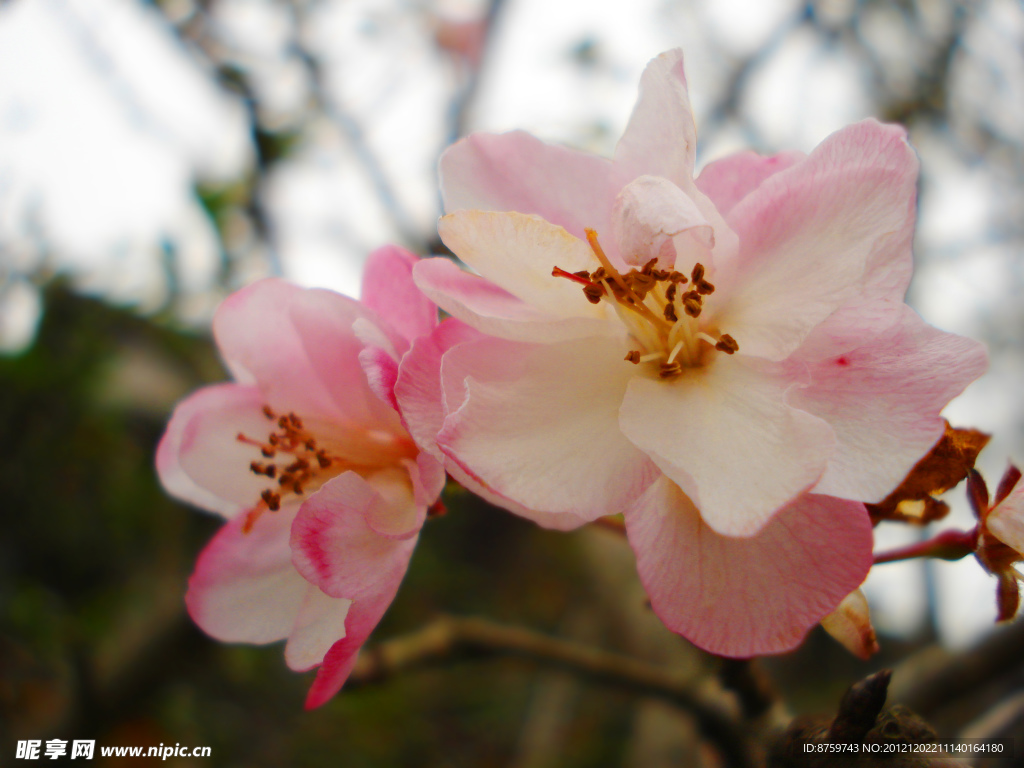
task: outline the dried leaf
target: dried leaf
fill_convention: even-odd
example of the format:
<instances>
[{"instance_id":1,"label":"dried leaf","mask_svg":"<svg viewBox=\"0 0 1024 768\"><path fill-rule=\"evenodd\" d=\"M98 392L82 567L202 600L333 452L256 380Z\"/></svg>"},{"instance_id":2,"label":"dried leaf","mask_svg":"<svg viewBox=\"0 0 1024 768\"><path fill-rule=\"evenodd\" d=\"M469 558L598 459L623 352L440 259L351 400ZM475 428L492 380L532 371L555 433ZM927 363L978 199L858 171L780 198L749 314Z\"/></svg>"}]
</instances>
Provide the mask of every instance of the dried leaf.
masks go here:
<instances>
[{"instance_id":1,"label":"dried leaf","mask_svg":"<svg viewBox=\"0 0 1024 768\"><path fill-rule=\"evenodd\" d=\"M866 505L874 523L884 520L891 520L923 525L943 517L948 513L948 506L933 497L958 485L973 467L978 455L991 436L977 430L952 428L947 422L944 434L927 455L918 462L898 487L880 503Z\"/></svg>"}]
</instances>

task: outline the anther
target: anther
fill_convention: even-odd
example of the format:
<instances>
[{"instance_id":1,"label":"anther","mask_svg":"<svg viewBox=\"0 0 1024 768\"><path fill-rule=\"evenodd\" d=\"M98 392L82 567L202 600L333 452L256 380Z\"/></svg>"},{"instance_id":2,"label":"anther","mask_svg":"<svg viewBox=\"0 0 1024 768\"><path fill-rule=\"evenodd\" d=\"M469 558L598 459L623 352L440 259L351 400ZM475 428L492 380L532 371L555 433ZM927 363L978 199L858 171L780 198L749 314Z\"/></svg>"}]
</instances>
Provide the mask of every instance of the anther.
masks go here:
<instances>
[{"instance_id":1,"label":"anther","mask_svg":"<svg viewBox=\"0 0 1024 768\"><path fill-rule=\"evenodd\" d=\"M635 350L628 352L624 359L629 362L635 364L639 364L641 356L639 351Z\"/></svg>"},{"instance_id":2,"label":"anther","mask_svg":"<svg viewBox=\"0 0 1024 768\"><path fill-rule=\"evenodd\" d=\"M325 450L321 449L315 453L320 468L325 468L331 465L332 461L327 455Z\"/></svg>"},{"instance_id":3,"label":"anther","mask_svg":"<svg viewBox=\"0 0 1024 768\"><path fill-rule=\"evenodd\" d=\"M699 283L703 278L705 273L705 269L703 265L699 263L696 263L691 273L691 279L693 283Z\"/></svg>"},{"instance_id":4,"label":"anther","mask_svg":"<svg viewBox=\"0 0 1024 768\"><path fill-rule=\"evenodd\" d=\"M684 309L687 315L694 318L698 317L702 310L702 300L700 294L692 290L684 294L682 298Z\"/></svg>"},{"instance_id":5,"label":"anther","mask_svg":"<svg viewBox=\"0 0 1024 768\"><path fill-rule=\"evenodd\" d=\"M715 345L715 349L730 355L734 354L739 348L739 346L735 339L728 334L723 334Z\"/></svg>"},{"instance_id":6,"label":"anther","mask_svg":"<svg viewBox=\"0 0 1024 768\"><path fill-rule=\"evenodd\" d=\"M667 275L667 280L674 284L681 283L686 283L687 279L685 275L678 271L673 271Z\"/></svg>"},{"instance_id":7,"label":"anther","mask_svg":"<svg viewBox=\"0 0 1024 768\"><path fill-rule=\"evenodd\" d=\"M645 275L652 275L655 266L657 262L657 258L653 258L647 262L641 270L641 273Z\"/></svg>"},{"instance_id":8,"label":"anther","mask_svg":"<svg viewBox=\"0 0 1024 768\"><path fill-rule=\"evenodd\" d=\"M278 511L280 507L280 495L266 488L261 494L261 498L267 506L270 511Z\"/></svg>"},{"instance_id":9,"label":"anther","mask_svg":"<svg viewBox=\"0 0 1024 768\"><path fill-rule=\"evenodd\" d=\"M702 279L698 281L694 281L694 287L699 294L704 295L708 295L714 292L716 286L705 280Z\"/></svg>"},{"instance_id":10,"label":"anther","mask_svg":"<svg viewBox=\"0 0 1024 768\"><path fill-rule=\"evenodd\" d=\"M663 363L660 368L659 373L659 377L664 378L670 378L682 373L682 365L678 362L674 362L672 363Z\"/></svg>"},{"instance_id":11,"label":"anther","mask_svg":"<svg viewBox=\"0 0 1024 768\"><path fill-rule=\"evenodd\" d=\"M317 446L316 447L316 442L314 438L309 438L304 442L304 446L307 450L311 451L315 451Z\"/></svg>"},{"instance_id":12,"label":"anther","mask_svg":"<svg viewBox=\"0 0 1024 768\"><path fill-rule=\"evenodd\" d=\"M267 419L272 420L276 417L276 415L269 405L264 405L262 409L263 413Z\"/></svg>"},{"instance_id":13,"label":"anther","mask_svg":"<svg viewBox=\"0 0 1024 768\"><path fill-rule=\"evenodd\" d=\"M678 285L675 283L671 283L666 290L665 295L666 301L670 302L670 303L674 301L678 289Z\"/></svg>"},{"instance_id":14,"label":"anther","mask_svg":"<svg viewBox=\"0 0 1024 768\"><path fill-rule=\"evenodd\" d=\"M665 319L673 323L677 321L678 317L676 312L675 305L670 301L665 306L663 312Z\"/></svg>"},{"instance_id":15,"label":"anther","mask_svg":"<svg viewBox=\"0 0 1024 768\"><path fill-rule=\"evenodd\" d=\"M602 285L598 283L592 283L583 288L583 292L589 302L593 304L598 304L603 296L606 295L606 291Z\"/></svg>"}]
</instances>

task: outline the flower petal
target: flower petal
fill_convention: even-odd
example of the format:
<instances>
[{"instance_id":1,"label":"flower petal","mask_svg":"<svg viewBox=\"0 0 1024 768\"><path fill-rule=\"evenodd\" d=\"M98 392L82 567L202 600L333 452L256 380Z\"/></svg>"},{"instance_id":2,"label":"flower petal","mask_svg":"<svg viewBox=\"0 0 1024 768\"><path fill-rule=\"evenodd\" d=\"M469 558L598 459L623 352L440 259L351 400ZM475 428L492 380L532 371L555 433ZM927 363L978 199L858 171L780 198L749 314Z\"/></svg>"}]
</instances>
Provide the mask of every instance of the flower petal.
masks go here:
<instances>
[{"instance_id":1,"label":"flower petal","mask_svg":"<svg viewBox=\"0 0 1024 768\"><path fill-rule=\"evenodd\" d=\"M864 661L880 650L870 616L869 605L862 591L858 589L850 593L833 612L823 618L821 622L823 629L844 646L851 653Z\"/></svg>"},{"instance_id":2,"label":"flower petal","mask_svg":"<svg viewBox=\"0 0 1024 768\"><path fill-rule=\"evenodd\" d=\"M863 504L806 494L783 508L758 535L744 539L723 536L710 529L685 494L665 477L656 482L625 518L628 538L636 554L638 570L656 613L669 628L712 653L735 657L746 657L786 651L798 645L807 631L835 608L845 596L861 584L871 564L872 528Z\"/></svg>"},{"instance_id":3,"label":"flower petal","mask_svg":"<svg viewBox=\"0 0 1024 768\"><path fill-rule=\"evenodd\" d=\"M395 387L395 394L405 426L420 449L439 459L443 456L436 443L436 436L442 427L445 415L441 385L441 358L448 349L466 341L483 338L479 332L455 318L446 318L431 335L416 340L400 364L398 377Z\"/></svg>"},{"instance_id":4,"label":"flower petal","mask_svg":"<svg viewBox=\"0 0 1024 768\"><path fill-rule=\"evenodd\" d=\"M335 643L346 636L346 626L347 616L352 604L350 600L333 598L328 596L315 586L307 582L305 595L299 608L285 647L285 660L290 669L297 671L305 671L321 663L329 650Z\"/></svg>"},{"instance_id":5,"label":"flower petal","mask_svg":"<svg viewBox=\"0 0 1024 768\"><path fill-rule=\"evenodd\" d=\"M445 151L440 160L440 180L445 209L448 213L462 209L509 211L538 215L581 239L585 237L584 228L600 229L606 225L614 194L607 179L612 164L607 159L564 147L545 144L527 133L518 131L501 135L475 134L461 140Z\"/></svg>"},{"instance_id":6,"label":"flower petal","mask_svg":"<svg viewBox=\"0 0 1024 768\"><path fill-rule=\"evenodd\" d=\"M439 235L446 245L463 261L483 277L535 308L548 312L553 319L563 317L601 318L605 313L603 308L589 303L577 283L551 275L556 266L568 272L597 269L599 263L587 242L572 235L562 228L536 216L513 213L464 210L442 217L438 225Z\"/></svg>"},{"instance_id":7,"label":"flower petal","mask_svg":"<svg viewBox=\"0 0 1024 768\"><path fill-rule=\"evenodd\" d=\"M685 190L692 182L696 144L696 132L689 100L682 53L679 48L662 54L648 64L641 78L638 99L624 133L615 150L615 173L620 185L625 184L639 176L647 174L665 177Z\"/></svg>"},{"instance_id":8,"label":"flower petal","mask_svg":"<svg viewBox=\"0 0 1024 768\"><path fill-rule=\"evenodd\" d=\"M722 535L751 536L765 526L776 511L811 487L822 475L835 443L831 429L824 421L787 405L787 392L792 383L773 367L721 356L706 367L686 370L677 380L659 380L637 377L630 382L620 413L621 430L696 502L707 525Z\"/></svg>"},{"instance_id":9,"label":"flower petal","mask_svg":"<svg viewBox=\"0 0 1024 768\"><path fill-rule=\"evenodd\" d=\"M696 180L696 187L711 200L721 215L726 217L735 206L769 177L805 159L804 153L796 151L785 152L766 157L759 155L752 151L743 151L712 162L705 166Z\"/></svg>"},{"instance_id":10,"label":"flower petal","mask_svg":"<svg viewBox=\"0 0 1024 768\"><path fill-rule=\"evenodd\" d=\"M587 520L623 511L653 479L657 472L643 454L624 438L618 427L618 408L634 367L622 360L628 350L623 340L595 337L589 339L545 345L530 345L491 340L462 344L444 355L442 380L450 414L437 438L441 449L475 480L498 495L530 509L575 516Z\"/></svg>"},{"instance_id":11,"label":"flower petal","mask_svg":"<svg viewBox=\"0 0 1024 768\"><path fill-rule=\"evenodd\" d=\"M398 373L398 362L390 355L388 351L380 347L368 346L359 353L358 360L366 378L367 384L377 397L397 411L398 406L394 391Z\"/></svg>"},{"instance_id":12,"label":"flower petal","mask_svg":"<svg viewBox=\"0 0 1024 768\"><path fill-rule=\"evenodd\" d=\"M672 269L683 263L687 271L698 261L709 263L710 250L714 244L714 233L710 224L693 201L676 186L666 179L652 176L641 176L625 186L616 199L612 217L613 229L624 263L641 267L654 258L659 259L659 268Z\"/></svg>"},{"instance_id":13,"label":"flower petal","mask_svg":"<svg viewBox=\"0 0 1024 768\"><path fill-rule=\"evenodd\" d=\"M244 517L238 517L223 526L199 556L185 599L191 618L208 634L221 641L233 642L266 643L286 638L292 630L310 584L293 567L289 543L290 529L298 507L284 506L279 512L263 514L248 533L242 531Z\"/></svg>"},{"instance_id":14,"label":"flower petal","mask_svg":"<svg viewBox=\"0 0 1024 768\"><path fill-rule=\"evenodd\" d=\"M364 268L361 299L362 303L371 309L406 341L406 345L396 350L400 356L416 338L429 334L438 323L437 308L415 285L412 278L413 267L419 260L413 253L394 245L382 247L370 254Z\"/></svg>"},{"instance_id":15,"label":"flower petal","mask_svg":"<svg viewBox=\"0 0 1024 768\"><path fill-rule=\"evenodd\" d=\"M797 349L811 331L840 306L867 290L895 289L910 268L910 252L904 248L913 227L917 162L902 129L867 120L830 136L806 160L768 178L732 210L728 221L740 239L738 256L727 264L719 260L716 273L715 317L720 327L737 339L742 353L780 361Z\"/></svg>"},{"instance_id":16,"label":"flower petal","mask_svg":"<svg viewBox=\"0 0 1024 768\"><path fill-rule=\"evenodd\" d=\"M377 514L386 502L376 489L356 474L350 472L339 476L325 485L304 503L293 527L292 544L296 568L328 594L352 600L345 622L346 635L332 646L326 655L306 700L307 708L317 707L329 700L342 686L355 662L356 654L378 623L393 599L404 575L417 540L415 535L402 539L379 535L367 523L367 517Z\"/></svg>"},{"instance_id":17,"label":"flower petal","mask_svg":"<svg viewBox=\"0 0 1024 768\"><path fill-rule=\"evenodd\" d=\"M837 348L833 354L808 362L812 386L792 392L791 404L830 423L839 443L827 470L815 488L815 492L873 503L879 502L895 488L915 464L943 434L944 423L938 412L988 367L983 344L935 329L922 321L913 310L902 304L882 303L878 310L864 312L865 317L889 318L888 323L872 322L873 327L858 327L857 319L845 316L849 323L828 323L828 333L814 333L816 337L826 337ZM811 345L821 354L824 345L815 337Z\"/></svg>"},{"instance_id":18,"label":"flower petal","mask_svg":"<svg viewBox=\"0 0 1024 768\"><path fill-rule=\"evenodd\" d=\"M263 394L255 387L227 383L201 388L176 406L156 452L156 465L162 485L171 495L202 508L230 518L257 502L268 481L249 471L250 461L262 459L259 449L239 441L236 437L241 433L255 440L265 439L268 434L268 422L261 409L264 403Z\"/></svg>"},{"instance_id":19,"label":"flower petal","mask_svg":"<svg viewBox=\"0 0 1024 768\"><path fill-rule=\"evenodd\" d=\"M1024 554L1024 483L1018 482L1009 495L990 512L986 519L986 525L993 535L1019 553Z\"/></svg>"},{"instance_id":20,"label":"flower petal","mask_svg":"<svg viewBox=\"0 0 1024 768\"><path fill-rule=\"evenodd\" d=\"M485 279L462 270L447 258L424 259L415 269L415 279L423 292L450 314L481 332L490 335L517 341L547 342L587 336L602 332L607 326L606 321L590 317L568 316L553 316L547 309L538 309ZM581 294L567 298L567 303L581 303L591 306ZM551 282L567 283L567 280L550 277Z\"/></svg>"}]
</instances>

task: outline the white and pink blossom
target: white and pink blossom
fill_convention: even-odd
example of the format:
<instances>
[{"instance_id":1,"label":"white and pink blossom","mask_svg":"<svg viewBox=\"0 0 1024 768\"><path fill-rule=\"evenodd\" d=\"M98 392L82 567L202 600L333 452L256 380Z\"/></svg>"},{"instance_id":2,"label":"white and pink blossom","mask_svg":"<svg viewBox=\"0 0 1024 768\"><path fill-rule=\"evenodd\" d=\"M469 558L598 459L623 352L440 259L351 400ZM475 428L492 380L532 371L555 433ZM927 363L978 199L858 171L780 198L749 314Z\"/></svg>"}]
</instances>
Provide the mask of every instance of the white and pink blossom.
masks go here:
<instances>
[{"instance_id":1,"label":"white and pink blossom","mask_svg":"<svg viewBox=\"0 0 1024 768\"><path fill-rule=\"evenodd\" d=\"M185 601L192 617L209 635L224 641L262 643L286 639L285 659L295 671L320 666L306 703L316 707L334 695L349 674L357 652L390 604L402 579L428 509L443 488L444 472L438 460L418 450L396 411L393 390L402 358L416 338L429 334L437 323L436 309L415 287L410 276L415 257L398 248L383 248L369 257L361 303L327 290L303 289L279 280L266 280L234 293L218 308L213 335L235 381L203 388L177 405L157 452L157 467L164 486L174 495L229 520L200 555Z\"/></svg>"},{"instance_id":2,"label":"white and pink blossom","mask_svg":"<svg viewBox=\"0 0 1024 768\"><path fill-rule=\"evenodd\" d=\"M715 653L743 656L786 650L860 585L871 563L871 525L862 503L880 501L944 432L939 411L986 367L982 345L929 327L902 302L911 274L918 163L902 128L868 120L835 133L812 152L761 157L749 151L711 163L694 179L696 136L679 51L655 58L643 75L638 103L612 160L543 143L524 133L470 136L447 151L440 164L446 211L439 225L441 238L474 273L443 259L422 260L413 271L419 288L465 326L443 343L424 342L410 352L409 370L435 370L429 386L399 379L395 391L404 412L416 412L426 448L490 499L551 527L571 528L603 516L621 513L654 609L669 627Z\"/></svg>"}]
</instances>

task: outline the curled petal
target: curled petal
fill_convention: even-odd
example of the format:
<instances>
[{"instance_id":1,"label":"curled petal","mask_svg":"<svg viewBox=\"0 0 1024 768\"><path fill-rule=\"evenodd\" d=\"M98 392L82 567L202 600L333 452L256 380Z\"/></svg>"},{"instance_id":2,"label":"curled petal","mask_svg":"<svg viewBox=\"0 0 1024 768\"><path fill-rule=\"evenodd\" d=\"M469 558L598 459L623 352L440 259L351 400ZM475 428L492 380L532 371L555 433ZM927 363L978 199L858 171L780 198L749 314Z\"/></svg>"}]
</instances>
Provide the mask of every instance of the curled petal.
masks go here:
<instances>
[{"instance_id":1,"label":"curled petal","mask_svg":"<svg viewBox=\"0 0 1024 768\"><path fill-rule=\"evenodd\" d=\"M879 650L876 634L871 622L869 606L863 592L858 588L845 598L834 611L821 620L822 627L856 657L867 660Z\"/></svg>"},{"instance_id":2,"label":"curled petal","mask_svg":"<svg viewBox=\"0 0 1024 768\"><path fill-rule=\"evenodd\" d=\"M989 531L1001 541L1020 553L1024 558L1024 483L1018 482L1014 489L987 515L986 522Z\"/></svg>"},{"instance_id":3,"label":"curled petal","mask_svg":"<svg viewBox=\"0 0 1024 768\"><path fill-rule=\"evenodd\" d=\"M714 204L721 215L726 217L735 206L769 177L803 160L805 156L802 152L793 151L780 153L769 157L763 157L752 151L743 151L709 163L702 171L696 180L696 185Z\"/></svg>"},{"instance_id":4,"label":"curled petal","mask_svg":"<svg viewBox=\"0 0 1024 768\"><path fill-rule=\"evenodd\" d=\"M693 503L668 478L660 478L625 516L628 539L636 554L638 570L656 613L668 627L709 652L737 658L787 651L800 643L807 631L837 607L844 597L861 584L871 564L872 526L863 505L822 496L805 495L785 507L755 537L737 538L719 535L705 525Z\"/></svg>"}]
</instances>

